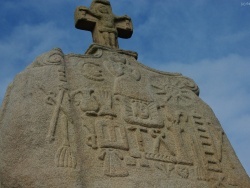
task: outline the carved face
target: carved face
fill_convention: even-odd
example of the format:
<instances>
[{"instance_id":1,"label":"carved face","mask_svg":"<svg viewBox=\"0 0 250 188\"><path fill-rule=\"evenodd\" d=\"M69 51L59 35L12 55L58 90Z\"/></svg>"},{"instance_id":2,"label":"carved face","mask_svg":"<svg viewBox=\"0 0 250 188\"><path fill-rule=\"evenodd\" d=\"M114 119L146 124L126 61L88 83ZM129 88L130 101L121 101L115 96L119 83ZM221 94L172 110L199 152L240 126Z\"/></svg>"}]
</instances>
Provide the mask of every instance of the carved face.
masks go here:
<instances>
[{"instance_id":1,"label":"carved face","mask_svg":"<svg viewBox=\"0 0 250 188\"><path fill-rule=\"evenodd\" d=\"M108 15L112 14L112 10L110 5L98 4L96 5L95 6L94 11L97 13L104 15Z\"/></svg>"},{"instance_id":2,"label":"carved face","mask_svg":"<svg viewBox=\"0 0 250 188\"><path fill-rule=\"evenodd\" d=\"M58 63L63 62L63 59L62 54L58 53L53 53L55 54L50 55L49 60L50 63Z\"/></svg>"},{"instance_id":3,"label":"carved face","mask_svg":"<svg viewBox=\"0 0 250 188\"><path fill-rule=\"evenodd\" d=\"M98 11L103 14L109 14L111 11L109 6L105 5L100 5L102 6L98 7Z\"/></svg>"},{"instance_id":4,"label":"carved face","mask_svg":"<svg viewBox=\"0 0 250 188\"><path fill-rule=\"evenodd\" d=\"M83 66L83 72L84 76L88 78L96 81L100 81L104 80L102 72L102 70L99 64L91 63L85 63Z\"/></svg>"}]
</instances>

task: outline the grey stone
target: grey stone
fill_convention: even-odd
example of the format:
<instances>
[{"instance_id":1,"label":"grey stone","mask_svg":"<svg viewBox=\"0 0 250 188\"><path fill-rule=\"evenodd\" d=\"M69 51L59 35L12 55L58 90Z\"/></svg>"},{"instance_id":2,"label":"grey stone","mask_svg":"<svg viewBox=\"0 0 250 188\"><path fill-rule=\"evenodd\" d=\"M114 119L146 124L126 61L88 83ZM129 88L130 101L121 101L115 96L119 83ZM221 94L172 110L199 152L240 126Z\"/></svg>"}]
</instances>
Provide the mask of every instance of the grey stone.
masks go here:
<instances>
[{"instance_id":1,"label":"grey stone","mask_svg":"<svg viewBox=\"0 0 250 188\"><path fill-rule=\"evenodd\" d=\"M75 15L75 27L82 30L87 30L92 32L93 42L99 44L107 46L113 48L119 48L118 42L117 38L130 38L133 33L133 27L132 23L131 18L126 15L124 16L117 16L112 13L112 9L109 1L105 0L93 0L89 10L86 6L80 6L76 8Z\"/></svg>"},{"instance_id":2,"label":"grey stone","mask_svg":"<svg viewBox=\"0 0 250 188\"><path fill-rule=\"evenodd\" d=\"M137 54L132 52L114 49L94 44L87 51L85 55L70 54L65 56L60 49L54 49L40 56L23 72L18 75L8 89L2 106L0 130L0 176L3 187L49 187L53 188L60 187L147 187L151 188L180 187L240 187L244 188L249 187L249 179L233 150L224 132L210 107L199 98L199 88L192 80L177 73L161 72L147 67L136 60Z\"/></svg>"},{"instance_id":3,"label":"grey stone","mask_svg":"<svg viewBox=\"0 0 250 188\"><path fill-rule=\"evenodd\" d=\"M84 55L74 54L65 55L60 48L54 49L40 56L25 70L16 76L12 84L8 88L1 108L0 119L0 188L38 188L42 187L57 188L168 188L245 188L250 187L249 178L239 161L219 122L210 107L199 98L199 88L193 80L178 73L168 73L152 69L142 64L137 61L137 53L118 49L118 37L129 38L132 34L132 22L127 16L117 17L111 11L110 3L105 0L94 0L90 8L78 7L75 14L76 28L92 31L95 44L91 45Z\"/></svg>"}]
</instances>

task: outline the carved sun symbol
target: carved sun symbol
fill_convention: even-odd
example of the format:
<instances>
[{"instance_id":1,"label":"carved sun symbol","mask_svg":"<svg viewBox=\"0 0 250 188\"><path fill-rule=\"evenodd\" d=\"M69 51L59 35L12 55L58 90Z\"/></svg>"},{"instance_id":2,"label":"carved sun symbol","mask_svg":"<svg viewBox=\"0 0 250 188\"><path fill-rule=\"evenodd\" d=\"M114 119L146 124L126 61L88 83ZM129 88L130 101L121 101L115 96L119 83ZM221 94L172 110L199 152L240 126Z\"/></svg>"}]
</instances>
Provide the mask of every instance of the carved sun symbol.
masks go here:
<instances>
[{"instance_id":1,"label":"carved sun symbol","mask_svg":"<svg viewBox=\"0 0 250 188\"><path fill-rule=\"evenodd\" d=\"M185 84L180 81L181 80L175 79L169 79L167 84L163 85L165 86L161 86L151 85L157 90L156 94L165 96L164 97L164 102L167 103L184 105L188 105L192 103L192 100L194 96L194 93L190 90L185 88Z\"/></svg>"},{"instance_id":2,"label":"carved sun symbol","mask_svg":"<svg viewBox=\"0 0 250 188\"><path fill-rule=\"evenodd\" d=\"M180 89L176 87L169 85L171 86L167 85L165 87L166 94L165 95L165 102L170 103L186 104L190 103L190 102L192 99L192 94L190 94L190 90L184 89Z\"/></svg>"}]
</instances>

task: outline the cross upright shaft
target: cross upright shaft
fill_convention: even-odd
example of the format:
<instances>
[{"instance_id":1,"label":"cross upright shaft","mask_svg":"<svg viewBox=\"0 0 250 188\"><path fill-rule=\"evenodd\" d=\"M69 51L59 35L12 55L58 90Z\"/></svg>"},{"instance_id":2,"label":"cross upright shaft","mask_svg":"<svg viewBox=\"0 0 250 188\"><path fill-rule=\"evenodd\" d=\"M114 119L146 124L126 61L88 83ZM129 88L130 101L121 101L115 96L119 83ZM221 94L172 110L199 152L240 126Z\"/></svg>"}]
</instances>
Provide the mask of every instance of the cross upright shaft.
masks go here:
<instances>
[{"instance_id":1,"label":"cross upright shaft","mask_svg":"<svg viewBox=\"0 0 250 188\"><path fill-rule=\"evenodd\" d=\"M80 6L76 8L75 15L75 27L78 29L90 31L92 32L93 42L102 45L112 48L119 48L118 42L117 38L130 38L133 32L133 28L131 19L127 15L123 16L117 16L112 13L112 9L109 1L105 0L93 0L93 1L89 9L84 6Z\"/></svg>"}]
</instances>

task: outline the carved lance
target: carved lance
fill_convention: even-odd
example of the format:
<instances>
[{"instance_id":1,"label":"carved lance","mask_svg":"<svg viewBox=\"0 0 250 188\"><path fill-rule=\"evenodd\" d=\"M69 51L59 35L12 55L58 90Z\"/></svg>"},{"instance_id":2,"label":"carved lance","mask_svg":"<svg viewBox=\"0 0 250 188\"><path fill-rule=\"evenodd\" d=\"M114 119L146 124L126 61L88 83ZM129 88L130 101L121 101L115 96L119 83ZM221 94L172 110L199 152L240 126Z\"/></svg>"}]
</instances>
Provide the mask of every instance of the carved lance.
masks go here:
<instances>
[{"instance_id":1,"label":"carved lance","mask_svg":"<svg viewBox=\"0 0 250 188\"><path fill-rule=\"evenodd\" d=\"M65 72L65 62L63 59L63 63L62 67L60 67L58 71L59 71L59 79L61 83L61 85L59 87L59 94L58 94L55 108L53 112L52 120L51 120L47 137L47 140L50 142L54 140L54 137L57 123L61 106L64 96L65 91L67 90L66 87L65 88L67 82Z\"/></svg>"},{"instance_id":2,"label":"carved lance","mask_svg":"<svg viewBox=\"0 0 250 188\"><path fill-rule=\"evenodd\" d=\"M68 89L67 81L66 76L65 69L66 69L65 65L65 61L62 54L59 55L63 57L60 60L61 65L58 70L59 74L59 81L60 83L59 88L59 92L57 96L57 98L55 102L55 106L49 128L48 133L46 138L48 142L52 142L55 138L55 133L57 126L58 120L60 115L60 111L62 111L64 115L61 117L63 117L62 122L63 120L61 127L62 125L63 140L62 144L57 151L55 157L55 162L58 168L59 167L72 168L76 168L77 163L74 155L71 149L71 148L68 136L68 122L69 120L72 124L73 122L71 117L67 112L69 111L62 107L62 104L64 99L65 93Z\"/></svg>"}]
</instances>

